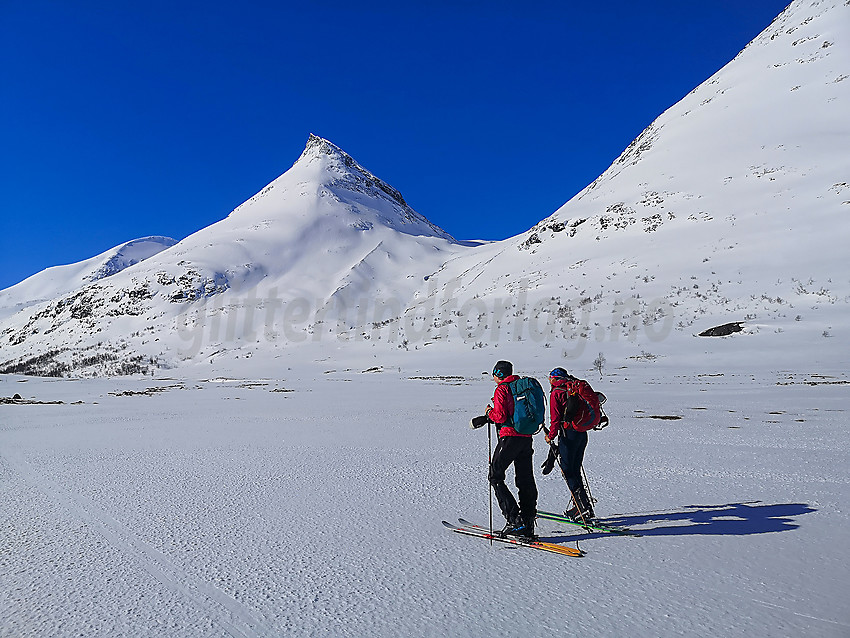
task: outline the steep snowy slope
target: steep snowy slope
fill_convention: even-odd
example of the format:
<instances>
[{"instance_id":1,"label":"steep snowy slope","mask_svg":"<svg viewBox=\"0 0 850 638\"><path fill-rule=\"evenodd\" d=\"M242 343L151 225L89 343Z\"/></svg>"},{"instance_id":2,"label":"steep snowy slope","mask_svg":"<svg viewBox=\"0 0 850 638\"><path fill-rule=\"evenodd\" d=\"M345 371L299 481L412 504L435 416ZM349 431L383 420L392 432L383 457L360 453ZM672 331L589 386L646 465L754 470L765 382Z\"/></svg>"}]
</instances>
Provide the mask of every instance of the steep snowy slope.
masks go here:
<instances>
[{"instance_id":1,"label":"steep snowy slope","mask_svg":"<svg viewBox=\"0 0 850 638\"><path fill-rule=\"evenodd\" d=\"M15 285L0 291L0 320L26 307L67 294L87 284L113 275L160 252L176 243L175 239L153 236L134 240L111 249L99 255L78 263L52 267L34 275Z\"/></svg>"},{"instance_id":2,"label":"steep snowy slope","mask_svg":"<svg viewBox=\"0 0 850 638\"><path fill-rule=\"evenodd\" d=\"M639 349L667 346L675 351L677 340L722 323L742 322L745 333L788 331L777 343L793 348L841 334L846 344L850 282L843 257L850 228L850 6L843 0L797 0L735 59L651 124L595 182L524 235L455 259L433 278L442 282L421 305L438 307L448 299L496 300L468 306L473 316L461 326L477 341L489 343L520 338L554 342L565 335L611 347L628 343ZM507 298L518 304L526 324L517 324L512 312L499 314L499 305Z\"/></svg>"},{"instance_id":3,"label":"steep snowy slope","mask_svg":"<svg viewBox=\"0 0 850 638\"><path fill-rule=\"evenodd\" d=\"M421 281L449 257L466 248L408 206L399 192L367 171L332 143L311 135L304 152L292 168L221 221L190 236L167 251L117 275L10 317L0 327L6 371L20 370L50 372L84 371L144 371L152 362L171 366L202 353L202 342L217 353L259 340L257 333L271 335L282 330L280 342L302 340L328 324L348 329L355 323L359 306L368 300L371 309L388 307L385 319L398 316Z\"/></svg>"}]
</instances>

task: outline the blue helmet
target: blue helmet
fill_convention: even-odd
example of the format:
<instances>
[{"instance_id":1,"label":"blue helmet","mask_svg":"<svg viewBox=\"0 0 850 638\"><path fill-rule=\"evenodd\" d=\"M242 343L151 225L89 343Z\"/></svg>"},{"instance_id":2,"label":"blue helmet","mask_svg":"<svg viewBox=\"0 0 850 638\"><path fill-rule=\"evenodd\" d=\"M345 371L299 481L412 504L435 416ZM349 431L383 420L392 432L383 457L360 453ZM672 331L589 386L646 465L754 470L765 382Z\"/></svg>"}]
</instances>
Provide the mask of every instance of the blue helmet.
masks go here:
<instances>
[{"instance_id":1,"label":"blue helmet","mask_svg":"<svg viewBox=\"0 0 850 638\"><path fill-rule=\"evenodd\" d=\"M549 374L549 378L569 378L570 376L568 372L564 369L559 367L552 370Z\"/></svg>"}]
</instances>

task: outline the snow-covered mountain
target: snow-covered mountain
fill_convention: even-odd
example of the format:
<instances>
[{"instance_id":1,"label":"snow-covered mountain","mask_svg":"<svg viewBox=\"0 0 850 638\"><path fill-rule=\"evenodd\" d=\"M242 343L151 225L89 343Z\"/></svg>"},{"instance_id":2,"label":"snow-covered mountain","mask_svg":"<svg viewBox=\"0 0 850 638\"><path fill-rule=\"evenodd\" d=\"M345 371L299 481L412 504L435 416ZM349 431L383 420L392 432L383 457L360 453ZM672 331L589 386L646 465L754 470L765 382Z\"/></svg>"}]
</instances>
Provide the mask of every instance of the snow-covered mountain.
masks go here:
<instances>
[{"instance_id":1,"label":"snow-covered mountain","mask_svg":"<svg viewBox=\"0 0 850 638\"><path fill-rule=\"evenodd\" d=\"M775 344L792 348L841 334L846 344L850 285L843 255L850 232L850 7L847 2L835 0L797 0L731 62L654 121L599 178L561 208L522 235L452 260L434 278L443 284L431 293L434 302L449 298L525 297L524 320L536 322L539 340L551 339L552 332L540 329L558 315L572 325L565 332L596 349L631 340L636 347L676 349L677 338L686 338L719 324L739 322L745 333L786 332ZM491 304L487 314L488 330L478 330L481 340L534 338L535 331L514 321L510 313L496 318Z\"/></svg>"},{"instance_id":2,"label":"snow-covered mountain","mask_svg":"<svg viewBox=\"0 0 850 638\"><path fill-rule=\"evenodd\" d=\"M396 190L370 173L334 144L312 135L300 157L289 170L221 221L191 235L161 255L154 256L107 279L95 281L28 308L5 320L0 328L7 370L40 370L44 372L63 372L93 366L112 372L142 371L153 362L169 365L207 353L198 340L202 338L216 353L256 341L256 328L268 315L266 334L272 334L276 322L285 321L298 325L281 333L281 341L302 341L325 323L354 322L354 309L365 300L388 300L390 315L397 317L419 283L449 257L467 248L413 210ZM175 329L178 316L184 329Z\"/></svg>"},{"instance_id":3,"label":"snow-covered mountain","mask_svg":"<svg viewBox=\"0 0 850 638\"><path fill-rule=\"evenodd\" d=\"M133 240L108 250L101 254L78 263L52 267L31 276L23 281L0 292L0 318L6 317L32 305L72 292L91 282L97 281L113 275L160 252L176 243L176 240L166 237L152 236Z\"/></svg>"},{"instance_id":4,"label":"snow-covered mountain","mask_svg":"<svg viewBox=\"0 0 850 638\"><path fill-rule=\"evenodd\" d=\"M850 282L843 264L843 244L850 235L850 119L850 6L842 0L797 0L731 62L662 115L633 142L602 176L554 213L520 236L488 245L457 241L410 208L399 193L328 141L312 136L293 167L221 221L120 273L27 308L0 322L0 370L63 373L123 372L209 361L239 367L247 356L274 362L296 346L317 348L315 357L340 356L352 349L399 353L414 349L545 348L576 358L603 351L632 356L673 356L702 332L722 324L743 332L730 340L704 341L707 352L780 354L788 348L807 348L814 356L836 356L835 338L846 344Z\"/></svg>"}]
</instances>

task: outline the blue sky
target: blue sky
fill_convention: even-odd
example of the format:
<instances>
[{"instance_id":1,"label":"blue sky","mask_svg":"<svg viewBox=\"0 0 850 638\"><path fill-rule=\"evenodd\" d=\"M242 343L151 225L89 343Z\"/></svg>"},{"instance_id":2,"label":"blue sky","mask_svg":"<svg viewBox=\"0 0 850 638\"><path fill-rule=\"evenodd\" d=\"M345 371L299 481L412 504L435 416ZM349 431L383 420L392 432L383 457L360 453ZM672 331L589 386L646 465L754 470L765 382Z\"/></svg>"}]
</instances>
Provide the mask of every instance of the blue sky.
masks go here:
<instances>
[{"instance_id":1,"label":"blue sky","mask_svg":"<svg viewBox=\"0 0 850 638\"><path fill-rule=\"evenodd\" d=\"M541 2L478 1L384 2L236 2L4 0L0 1L0 215L0 290L52 265L76 262L143 235L164 235L180 239L220 219L292 165L312 132L333 141L376 175L400 190L412 207L460 239L502 239L522 232L553 212L605 170L621 151L654 119L729 61L786 7L785 0Z\"/></svg>"}]
</instances>

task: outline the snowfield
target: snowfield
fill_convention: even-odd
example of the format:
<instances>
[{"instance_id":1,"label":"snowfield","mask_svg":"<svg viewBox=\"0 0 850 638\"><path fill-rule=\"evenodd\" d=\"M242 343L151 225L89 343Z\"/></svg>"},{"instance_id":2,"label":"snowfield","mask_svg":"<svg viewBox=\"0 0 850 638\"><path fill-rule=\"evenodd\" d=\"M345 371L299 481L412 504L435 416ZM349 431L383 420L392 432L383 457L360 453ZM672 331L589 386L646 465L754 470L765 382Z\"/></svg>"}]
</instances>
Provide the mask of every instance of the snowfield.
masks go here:
<instances>
[{"instance_id":1,"label":"snowfield","mask_svg":"<svg viewBox=\"0 0 850 638\"><path fill-rule=\"evenodd\" d=\"M585 464L599 517L640 530L641 538L612 537L542 521L540 535L585 550L585 558L567 558L451 534L439 522L462 516L488 525L487 432L468 428L468 422L491 398L493 386L483 374L493 363L484 355L431 370L339 370L303 365L271 378L131 378L69 381L0 376L0 396L61 403L0 405L0 634L4 636L481 636L835 636L850 635L847 587L848 466L848 375L838 371L728 372L673 369L658 361L629 361L593 383L608 396L609 428L592 433ZM556 472L544 478L537 472L541 509L560 510L566 506L565 485ZM536 357L518 372L543 378L551 363ZM537 465L546 457L541 435L536 438Z\"/></svg>"}]
</instances>

